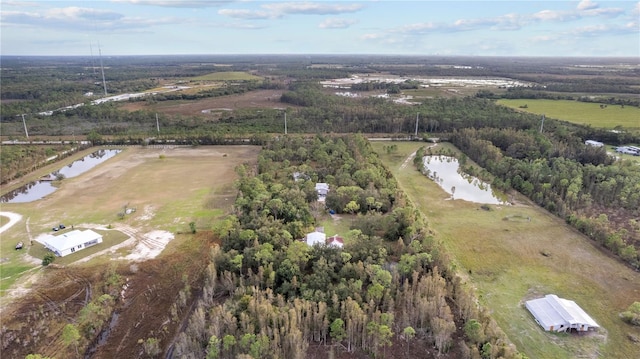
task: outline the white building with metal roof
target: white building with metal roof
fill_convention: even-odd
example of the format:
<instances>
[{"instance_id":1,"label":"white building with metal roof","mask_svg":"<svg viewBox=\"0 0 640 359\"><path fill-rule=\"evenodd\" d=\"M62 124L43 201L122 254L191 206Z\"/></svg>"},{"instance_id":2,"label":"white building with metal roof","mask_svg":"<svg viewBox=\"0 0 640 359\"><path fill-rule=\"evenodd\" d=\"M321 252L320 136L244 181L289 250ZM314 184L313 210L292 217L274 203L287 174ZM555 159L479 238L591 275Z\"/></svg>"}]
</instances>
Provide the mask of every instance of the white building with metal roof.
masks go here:
<instances>
[{"instance_id":1,"label":"white building with metal roof","mask_svg":"<svg viewBox=\"0 0 640 359\"><path fill-rule=\"evenodd\" d=\"M102 242L102 235L95 232L89 229L83 231L79 230L74 230L58 235L59 236L50 235L43 240L45 246L58 256L63 257L67 255Z\"/></svg>"},{"instance_id":2,"label":"white building with metal roof","mask_svg":"<svg viewBox=\"0 0 640 359\"><path fill-rule=\"evenodd\" d=\"M318 195L318 201L323 202L324 202L329 191L329 185L326 183L316 183L315 188L316 191Z\"/></svg>"},{"instance_id":3,"label":"white building with metal roof","mask_svg":"<svg viewBox=\"0 0 640 359\"><path fill-rule=\"evenodd\" d=\"M574 329L578 331L596 330L599 326L586 312L573 301L561 298L553 294L549 294L542 298L527 301L525 305L534 317L537 323L547 331L554 331L559 332Z\"/></svg>"},{"instance_id":4,"label":"white building with metal roof","mask_svg":"<svg viewBox=\"0 0 640 359\"><path fill-rule=\"evenodd\" d=\"M305 239L306 243L310 246L317 245L322 245L326 244L326 234L322 232L318 231L317 231L312 232L307 234Z\"/></svg>"}]
</instances>

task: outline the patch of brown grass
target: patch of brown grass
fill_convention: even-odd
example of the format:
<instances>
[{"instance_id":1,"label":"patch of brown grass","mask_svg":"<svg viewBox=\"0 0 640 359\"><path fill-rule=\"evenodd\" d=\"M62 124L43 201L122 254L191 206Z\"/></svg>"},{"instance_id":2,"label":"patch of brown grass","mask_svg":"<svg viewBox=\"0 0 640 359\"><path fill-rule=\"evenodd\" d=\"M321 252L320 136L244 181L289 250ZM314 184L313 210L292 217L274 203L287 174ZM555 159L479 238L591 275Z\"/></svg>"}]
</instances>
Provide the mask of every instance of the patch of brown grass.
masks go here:
<instances>
[{"instance_id":1,"label":"patch of brown grass","mask_svg":"<svg viewBox=\"0 0 640 359\"><path fill-rule=\"evenodd\" d=\"M241 94L237 94L226 96L213 97L199 100L190 101L182 100L157 102L152 104L143 101L122 104L121 108L129 111L144 110L153 111L170 115L174 115L197 116L203 118L215 118L219 117L219 112L247 108L264 108L287 107L279 101L284 90L257 90Z\"/></svg>"}]
</instances>

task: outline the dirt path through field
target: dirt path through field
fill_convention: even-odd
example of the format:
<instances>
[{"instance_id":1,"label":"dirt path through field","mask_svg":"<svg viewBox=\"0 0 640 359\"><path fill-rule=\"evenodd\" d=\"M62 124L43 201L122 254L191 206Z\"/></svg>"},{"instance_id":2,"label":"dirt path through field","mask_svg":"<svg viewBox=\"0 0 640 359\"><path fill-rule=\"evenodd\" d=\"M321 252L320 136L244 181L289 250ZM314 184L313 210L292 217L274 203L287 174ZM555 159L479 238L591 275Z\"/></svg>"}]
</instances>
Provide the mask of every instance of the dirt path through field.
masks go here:
<instances>
[{"instance_id":1,"label":"dirt path through field","mask_svg":"<svg viewBox=\"0 0 640 359\"><path fill-rule=\"evenodd\" d=\"M0 216L8 217L9 218L9 222L4 225L0 228L0 233L1 233L10 228L22 219L22 215L21 215L17 213L11 212L2 211L4 212L0 212Z\"/></svg>"},{"instance_id":2,"label":"dirt path through field","mask_svg":"<svg viewBox=\"0 0 640 359\"><path fill-rule=\"evenodd\" d=\"M407 157L402 164L401 163L400 169L404 169L412 162L415 157L417 153L417 150L416 150ZM436 144L432 144L432 145L425 147L428 148L432 148L438 145Z\"/></svg>"}]
</instances>

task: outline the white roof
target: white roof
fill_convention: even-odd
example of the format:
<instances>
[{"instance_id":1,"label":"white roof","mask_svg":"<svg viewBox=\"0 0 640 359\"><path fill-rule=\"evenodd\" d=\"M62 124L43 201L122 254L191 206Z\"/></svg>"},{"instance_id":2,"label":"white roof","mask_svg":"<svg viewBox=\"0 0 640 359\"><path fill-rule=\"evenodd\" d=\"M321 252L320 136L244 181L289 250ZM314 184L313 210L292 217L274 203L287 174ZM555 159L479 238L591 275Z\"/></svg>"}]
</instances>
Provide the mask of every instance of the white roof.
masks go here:
<instances>
[{"instance_id":1,"label":"white roof","mask_svg":"<svg viewBox=\"0 0 640 359\"><path fill-rule=\"evenodd\" d=\"M326 244L326 234L322 232L316 231L308 234L307 233L306 239L306 243L311 246L318 244Z\"/></svg>"},{"instance_id":2,"label":"white roof","mask_svg":"<svg viewBox=\"0 0 640 359\"><path fill-rule=\"evenodd\" d=\"M584 324L593 327L599 327L597 323L573 301L557 297L555 294L549 294L542 298L527 301L525 305L538 321L545 329L552 326L557 327L561 325Z\"/></svg>"},{"instance_id":3,"label":"white roof","mask_svg":"<svg viewBox=\"0 0 640 359\"><path fill-rule=\"evenodd\" d=\"M49 247L58 251L61 253L64 251L95 239L101 238L103 236L89 229L83 231L79 230L73 230L57 236L50 235L50 236L44 239L45 244Z\"/></svg>"},{"instance_id":4,"label":"white roof","mask_svg":"<svg viewBox=\"0 0 640 359\"><path fill-rule=\"evenodd\" d=\"M320 189L327 190L329 189L329 185L326 183L316 183L315 188L317 190L322 190Z\"/></svg>"}]
</instances>

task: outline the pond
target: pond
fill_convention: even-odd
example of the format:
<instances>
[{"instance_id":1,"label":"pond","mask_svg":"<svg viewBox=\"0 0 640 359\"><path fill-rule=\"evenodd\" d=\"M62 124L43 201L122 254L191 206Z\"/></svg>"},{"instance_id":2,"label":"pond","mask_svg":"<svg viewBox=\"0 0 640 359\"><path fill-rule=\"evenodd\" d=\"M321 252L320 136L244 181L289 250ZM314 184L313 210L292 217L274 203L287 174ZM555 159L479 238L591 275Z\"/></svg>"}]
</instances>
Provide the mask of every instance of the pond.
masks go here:
<instances>
[{"instance_id":1,"label":"pond","mask_svg":"<svg viewBox=\"0 0 640 359\"><path fill-rule=\"evenodd\" d=\"M121 151L120 149L101 149L90 154L70 164L59 170L52 173L40 180L31 182L17 189L0 196L0 203L24 203L38 200L54 192L57 188L53 186L52 181L57 179L70 178L75 177L89 170L99 164L113 157Z\"/></svg>"},{"instance_id":2,"label":"pond","mask_svg":"<svg viewBox=\"0 0 640 359\"><path fill-rule=\"evenodd\" d=\"M455 199L460 199L476 203L491 204L506 204L506 202L500 199L494 192L489 184L477 178L461 172L458 161L455 157L445 156L424 156L423 161L427 176L435 182Z\"/></svg>"}]
</instances>

